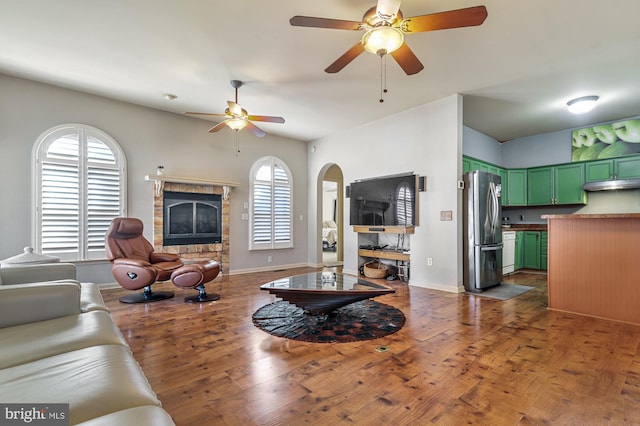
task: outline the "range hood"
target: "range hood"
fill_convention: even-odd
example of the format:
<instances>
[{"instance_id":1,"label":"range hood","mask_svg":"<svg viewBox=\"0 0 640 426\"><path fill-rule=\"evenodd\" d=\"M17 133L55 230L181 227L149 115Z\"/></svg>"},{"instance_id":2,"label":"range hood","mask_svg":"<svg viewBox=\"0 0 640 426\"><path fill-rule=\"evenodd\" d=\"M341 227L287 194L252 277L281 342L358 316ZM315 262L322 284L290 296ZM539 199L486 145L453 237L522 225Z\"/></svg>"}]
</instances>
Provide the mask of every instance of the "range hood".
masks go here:
<instances>
[{"instance_id":1,"label":"range hood","mask_svg":"<svg viewBox=\"0 0 640 426\"><path fill-rule=\"evenodd\" d=\"M622 179L602 181L584 183L583 188L586 191L604 191L609 190L632 189L640 189L640 178L635 178L633 179Z\"/></svg>"}]
</instances>

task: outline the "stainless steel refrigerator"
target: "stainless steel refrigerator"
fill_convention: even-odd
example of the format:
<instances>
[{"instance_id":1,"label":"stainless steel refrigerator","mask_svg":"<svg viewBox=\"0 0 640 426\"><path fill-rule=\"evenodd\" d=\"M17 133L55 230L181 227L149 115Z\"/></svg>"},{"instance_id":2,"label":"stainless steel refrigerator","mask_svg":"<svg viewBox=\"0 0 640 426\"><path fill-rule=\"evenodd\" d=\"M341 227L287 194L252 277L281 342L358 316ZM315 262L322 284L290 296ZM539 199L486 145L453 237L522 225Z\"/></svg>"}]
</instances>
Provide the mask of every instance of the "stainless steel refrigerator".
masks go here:
<instances>
[{"instance_id":1,"label":"stainless steel refrigerator","mask_svg":"<svg viewBox=\"0 0 640 426\"><path fill-rule=\"evenodd\" d=\"M465 289L471 292L480 292L487 288L500 284L502 280L502 251L503 247L501 221L501 176L478 170L469 172L463 175L464 185L463 210L465 216L463 228L464 248L464 270L463 277Z\"/></svg>"}]
</instances>

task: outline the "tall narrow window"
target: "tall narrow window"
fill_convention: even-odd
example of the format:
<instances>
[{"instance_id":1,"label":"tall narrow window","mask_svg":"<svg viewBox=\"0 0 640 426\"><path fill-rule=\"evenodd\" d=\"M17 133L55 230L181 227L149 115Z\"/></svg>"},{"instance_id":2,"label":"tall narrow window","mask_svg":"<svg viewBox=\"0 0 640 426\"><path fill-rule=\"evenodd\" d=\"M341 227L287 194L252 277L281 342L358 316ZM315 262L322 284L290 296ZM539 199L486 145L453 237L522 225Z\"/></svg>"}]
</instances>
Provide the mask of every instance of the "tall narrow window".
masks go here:
<instances>
[{"instance_id":1,"label":"tall narrow window","mask_svg":"<svg viewBox=\"0 0 640 426\"><path fill-rule=\"evenodd\" d=\"M288 248L293 246L292 233L292 192L291 175L286 165L275 157L267 157L257 161L253 166L251 172L251 208L250 249L265 249Z\"/></svg>"},{"instance_id":2,"label":"tall narrow window","mask_svg":"<svg viewBox=\"0 0 640 426\"><path fill-rule=\"evenodd\" d=\"M35 200L36 208L34 222L37 252L58 256L63 260L105 259L105 233L113 218L126 215L126 160L120 147L111 137L97 129L83 125L61 125L46 132L36 141L35 158Z\"/></svg>"}]
</instances>

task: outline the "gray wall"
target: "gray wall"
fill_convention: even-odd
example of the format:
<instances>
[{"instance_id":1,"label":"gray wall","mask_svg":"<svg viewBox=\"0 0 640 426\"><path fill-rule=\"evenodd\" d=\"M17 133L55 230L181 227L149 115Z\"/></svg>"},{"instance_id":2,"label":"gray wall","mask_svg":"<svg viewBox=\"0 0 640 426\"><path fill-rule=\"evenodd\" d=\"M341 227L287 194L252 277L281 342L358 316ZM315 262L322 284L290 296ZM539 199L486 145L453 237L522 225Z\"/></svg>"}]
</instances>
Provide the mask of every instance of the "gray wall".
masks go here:
<instances>
[{"instance_id":1,"label":"gray wall","mask_svg":"<svg viewBox=\"0 0 640 426\"><path fill-rule=\"evenodd\" d=\"M144 180L144 175L155 173L156 165L164 165L167 175L231 181L241 184L231 192L230 249L230 272L234 273L307 264L307 143L271 135L258 139L247 133L240 133L240 154L236 156L234 132L225 129L215 134L207 133L212 123L198 119L160 111L0 74L0 186L0 260L21 253L25 246L32 245L32 149L37 138L50 127L65 123L79 123L93 126L109 134L120 144L126 154L128 165L128 215L141 218L145 225L145 235L151 240L152 220L153 184ZM249 173L251 165L257 159L267 155L275 155L287 163L293 175L294 191L294 249L265 251L248 251L248 221L240 219L249 196ZM95 282L113 282L102 262L89 262L78 267L84 277L91 276ZM273 262L267 264L267 256L272 256Z\"/></svg>"},{"instance_id":2,"label":"gray wall","mask_svg":"<svg viewBox=\"0 0 640 426\"><path fill-rule=\"evenodd\" d=\"M524 168L571 162L571 133L573 129L569 129L526 137L516 139L500 144L494 139L465 126L463 134L463 154L507 168ZM588 194L588 206L579 206L511 208L503 209L503 217L508 217L512 223L547 223L541 216L547 214L561 214L632 213L640 212L640 190L626 190L620 191L592 192ZM495 152L497 145L499 153Z\"/></svg>"}]
</instances>

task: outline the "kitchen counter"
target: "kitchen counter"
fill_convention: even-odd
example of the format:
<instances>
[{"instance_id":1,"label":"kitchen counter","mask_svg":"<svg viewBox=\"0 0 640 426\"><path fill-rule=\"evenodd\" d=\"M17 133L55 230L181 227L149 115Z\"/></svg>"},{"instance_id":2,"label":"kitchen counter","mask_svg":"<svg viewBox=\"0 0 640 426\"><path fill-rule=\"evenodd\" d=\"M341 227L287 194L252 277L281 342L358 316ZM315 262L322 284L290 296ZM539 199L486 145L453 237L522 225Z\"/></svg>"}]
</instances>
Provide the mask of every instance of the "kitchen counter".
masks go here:
<instances>
[{"instance_id":1,"label":"kitchen counter","mask_svg":"<svg viewBox=\"0 0 640 426\"><path fill-rule=\"evenodd\" d=\"M619 213L615 214L612 213L608 214L560 214L555 215L553 214L540 216L544 219L640 219L640 213Z\"/></svg>"},{"instance_id":2,"label":"kitchen counter","mask_svg":"<svg viewBox=\"0 0 640 426\"><path fill-rule=\"evenodd\" d=\"M544 215L548 222L548 287L549 309L564 311L640 325L640 285L638 279L640 275L640 263L637 258L640 251L640 212L626 214L598 214Z\"/></svg>"},{"instance_id":3,"label":"kitchen counter","mask_svg":"<svg viewBox=\"0 0 640 426\"><path fill-rule=\"evenodd\" d=\"M533 223L529 224L523 223L519 223L513 224L507 226L503 225L502 228L503 231L547 231L548 226L545 224Z\"/></svg>"}]
</instances>

